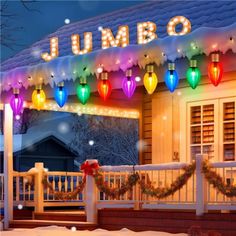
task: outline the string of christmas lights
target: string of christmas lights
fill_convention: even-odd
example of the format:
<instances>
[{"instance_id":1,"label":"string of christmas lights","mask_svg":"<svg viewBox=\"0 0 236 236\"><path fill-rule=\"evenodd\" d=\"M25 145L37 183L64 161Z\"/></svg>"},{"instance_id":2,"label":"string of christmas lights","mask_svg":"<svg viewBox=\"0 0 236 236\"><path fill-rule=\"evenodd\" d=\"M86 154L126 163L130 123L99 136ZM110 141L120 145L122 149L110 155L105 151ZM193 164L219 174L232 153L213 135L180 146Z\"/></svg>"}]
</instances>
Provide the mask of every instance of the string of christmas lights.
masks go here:
<instances>
[{"instance_id":1,"label":"string of christmas lights","mask_svg":"<svg viewBox=\"0 0 236 236\"><path fill-rule=\"evenodd\" d=\"M214 86L218 86L222 78L223 68L219 58L219 54L214 52L211 56L211 62L208 66L208 76L211 82ZM98 70L99 77L99 81L97 85L98 93L105 102L108 99L112 91L112 87L108 77L108 73L104 71L102 65L99 65ZM149 95L153 94L157 86L158 82L158 78L154 70L154 65L150 64L146 66L146 72L143 79L143 83L146 90ZM190 60L190 66L187 70L186 75L186 79L191 88L194 89L198 86L201 78L201 73L197 65L197 60ZM164 79L166 85L170 92L173 93L177 87L179 82L179 78L174 63L168 63L168 69L165 74ZM132 97L136 88L136 83L134 78L132 75L132 70L128 69L126 72L122 82L122 88L124 93L128 98ZM90 97L91 90L86 78L80 78L80 83L76 90L78 99L82 105L86 104ZM13 94L10 100L10 104L12 108L15 118L19 119L23 106L23 99L18 88L13 88ZM46 97L45 93L42 88L42 84L38 84L40 85L36 85L35 89L32 94L32 101L33 107L39 110L43 109L46 101ZM64 82L59 82L55 90L54 97L57 104L62 109L66 103L68 95L66 88L64 86Z\"/></svg>"}]
</instances>

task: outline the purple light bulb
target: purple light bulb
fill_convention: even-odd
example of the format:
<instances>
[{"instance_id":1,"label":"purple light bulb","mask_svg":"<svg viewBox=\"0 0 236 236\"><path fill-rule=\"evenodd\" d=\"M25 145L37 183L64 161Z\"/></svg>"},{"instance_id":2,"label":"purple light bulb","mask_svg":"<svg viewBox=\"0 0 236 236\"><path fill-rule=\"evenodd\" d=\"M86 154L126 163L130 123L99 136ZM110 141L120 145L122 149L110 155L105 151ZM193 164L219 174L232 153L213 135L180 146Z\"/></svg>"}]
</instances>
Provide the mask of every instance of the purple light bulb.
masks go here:
<instances>
[{"instance_id":1,"label":"purple light bulb","mask_svg":"<svg viewBox=\"0 0 236 236\"><path fill-rule=\"evenodd\" d=\"M10 100L10 105L13 111L13 113L15 117L19 117L20 114L23 106L23 99L21 95L19 93L19 89L14 89L13 94Z\"/></svg>"},{"instance_id":2,"label":"purple light bulb","mask_svg":"<svg viewBox=\"0 0 236 236\"><path fill-rule=\"evenodd\" d=\"M133 77L132 76L132 71L130 70L128 70L126 74L126 76L123 80L122 85L123 90L125 94L128 98L131 98L134 92L136 87L136 83Z\"/></svg>"}]
</instances>

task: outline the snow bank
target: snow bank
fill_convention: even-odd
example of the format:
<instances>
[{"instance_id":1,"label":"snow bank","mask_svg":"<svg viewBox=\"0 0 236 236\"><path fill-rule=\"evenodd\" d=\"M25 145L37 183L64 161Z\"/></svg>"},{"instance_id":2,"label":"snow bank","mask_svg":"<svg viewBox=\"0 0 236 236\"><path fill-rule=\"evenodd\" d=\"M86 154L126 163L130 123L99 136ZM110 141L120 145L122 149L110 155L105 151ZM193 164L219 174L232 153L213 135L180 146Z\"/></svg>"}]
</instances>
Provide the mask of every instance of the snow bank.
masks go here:
<instances>
[{"instance_id":1,"label":"snow bank","mask_svg":"<svg viewBox=\"0 0 236 236\"><path fill-rule=\"evenodd\" d=\"M32 229L15 229L11 231L5 231L1 232L1 236L50 236L54 235L61 236L92 236L121 236L119 235L126 236L131 236L135 235L142 236L169 236L173 235L180 236L186 236L187 234L182 233L178 234L164 233L166 232L150 231L136 232L129 230L125 228L120 230L121 231L109 231L101 229L97 229L93 231L82 231L76 230L78 231L73 231L64 227L53 226L49 226L47 227L40 227Z\"/></svg>"}]
</instances>

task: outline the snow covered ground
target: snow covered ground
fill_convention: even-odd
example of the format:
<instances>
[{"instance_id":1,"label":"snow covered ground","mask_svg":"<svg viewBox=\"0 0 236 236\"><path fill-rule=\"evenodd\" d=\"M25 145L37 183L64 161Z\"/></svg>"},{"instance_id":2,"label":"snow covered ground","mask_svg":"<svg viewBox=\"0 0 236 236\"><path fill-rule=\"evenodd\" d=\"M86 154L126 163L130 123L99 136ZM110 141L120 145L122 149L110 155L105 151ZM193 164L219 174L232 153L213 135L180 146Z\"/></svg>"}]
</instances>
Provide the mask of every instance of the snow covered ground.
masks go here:
<instances>
[{"instance_id":1,"label":"snow covered ground","mask_svg":"<svg viewBox=\"0 0 236 236\"><path fill-rule=\"evenodd\" d=\"M135 235L140 236L169 236L173 235L178 236L184 236L188 235L183 233L177 234L172 234L163 232L151 231L136 232L129 230L125 228L119 231L109 231L101 229L97 229L93 231L87 231L71 230L64 227L53 226L49 226L47 227L40 227L32 229L15 229L11 231L5 231L1 232L1 236L50 236L54 235L59 236L121 236L119 235L126 236L131 236Z\"/></svg>"}]
</instances>

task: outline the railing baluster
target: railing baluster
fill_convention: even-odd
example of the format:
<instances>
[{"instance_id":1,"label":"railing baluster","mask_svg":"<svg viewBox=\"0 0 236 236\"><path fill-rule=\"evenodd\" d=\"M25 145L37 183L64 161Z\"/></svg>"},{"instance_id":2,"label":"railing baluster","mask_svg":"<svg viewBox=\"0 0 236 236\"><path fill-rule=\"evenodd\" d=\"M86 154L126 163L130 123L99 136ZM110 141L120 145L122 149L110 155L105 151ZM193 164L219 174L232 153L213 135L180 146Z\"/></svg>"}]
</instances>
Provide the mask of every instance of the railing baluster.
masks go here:
<instances>
[{"instance_id":1,"label":"railing baluster","mask_svg":"<svg viewBox=\"0 0 236 236\"><path fill-rule=\"evenodd\" d=\"M225 168L223 168L223 179L225 183ZM225 195L223 195L223 200L225 203L226 200Z\"/></svg>"},{"instance_id":2,"label":"railing baluster","mask_svg":"<svg viewBox=\"0 0 236 236\"><path fill-rule=\"evenodd\" d=\"M195 172L192 176L192 201L194 204L195 200L195 192L196 194L195 185L195 174L196 174Z\"/></svg>"},{"instance_id":3,"label":"railing baluster","mask_svg":"<svg viewBox=\"0 0 236 236\"><path fill-rule=\"evenodd\" d=\"M178 202L181 202L181 193L179 189L178 194L179 194L178 197ZM178 173L179 177L180 176L180 172L181 173L179 168Z\"/></svg>"},{"instance_id":4,"label":"railing baluster","mask_svg":"<svg viewBox=\"0 0 236 236\"><path fill-rule=\"evenodd\" d=\"M15 177L16 189L16 199L17 203L19 200L20 190L19 192L20 185L19 176L17 176Z\"/></svg>"},{"instance_id":5,"label":"railing baluster","mask_svg":"<svg viewBox=\"0 0 236 236\"><path fill-rule=\"evenodd\" d=\"M56 191L56 189L54 188L56 188L55 175L53 175L52 182L52 186L54 191ZM53 200L55 200L55 195L53 193Z\"/></svg>"},{"instance_id":6,"label":"railing baluster","mask_svg":"<svg viewBox=\"0 0 236 236\"><path fill-rule=\"evenodd\" d=\"M26 201L26 195L25 184L24 177L22 177L23 193L23 201Z\"/></svg>"}]
</instances>

